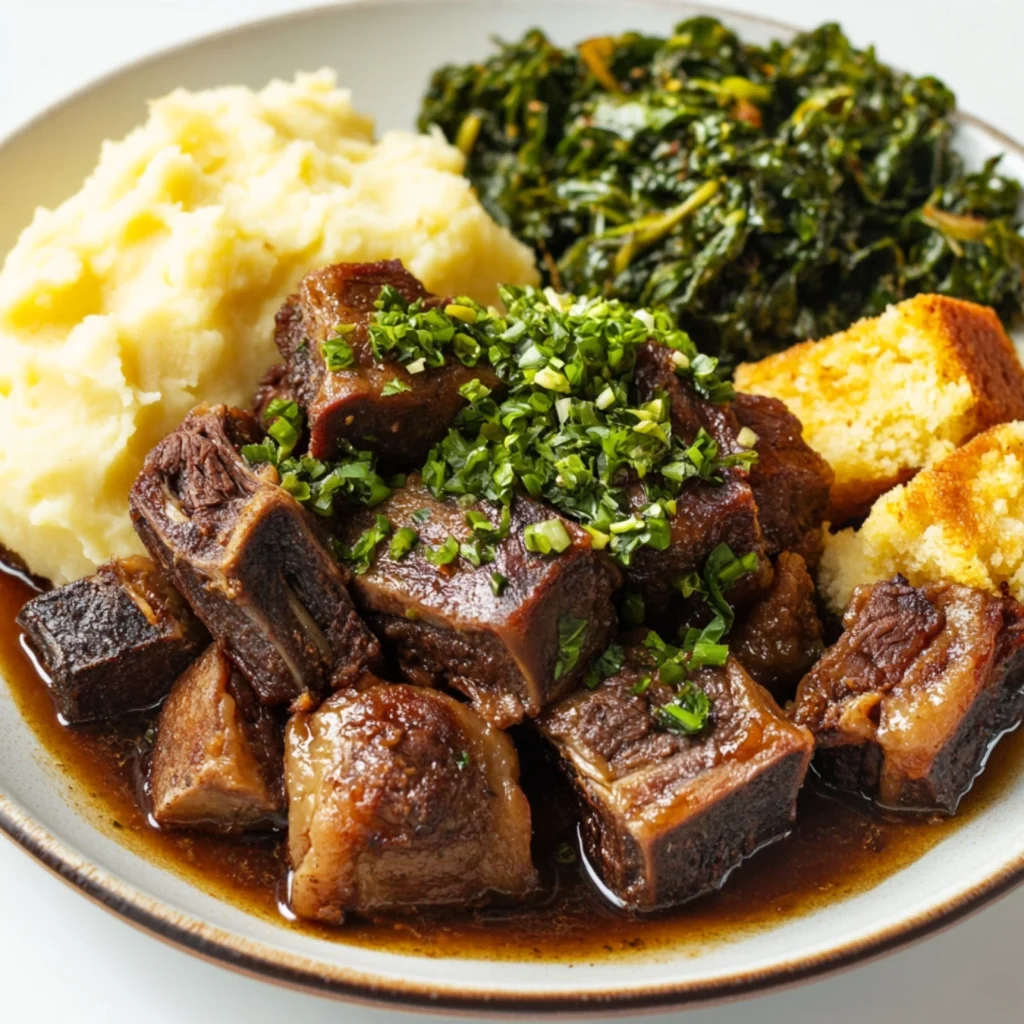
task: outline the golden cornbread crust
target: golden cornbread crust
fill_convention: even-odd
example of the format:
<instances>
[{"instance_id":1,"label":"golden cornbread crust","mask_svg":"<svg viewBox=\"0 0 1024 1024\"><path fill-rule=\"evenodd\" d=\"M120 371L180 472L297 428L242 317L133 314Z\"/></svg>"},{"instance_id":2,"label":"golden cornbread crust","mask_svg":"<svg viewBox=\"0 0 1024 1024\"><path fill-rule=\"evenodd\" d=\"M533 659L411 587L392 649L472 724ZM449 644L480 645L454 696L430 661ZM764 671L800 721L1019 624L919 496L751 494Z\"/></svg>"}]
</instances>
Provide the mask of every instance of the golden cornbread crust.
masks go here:
<instances>
[{"instance_id":1,"label":"golden cornbread crust","mask_svg":"<svg viewBox=\"0 0 1024 1024\"><path fill-rule=\"evenodd\" d=\"M845 331L816 342L805 342L757 363L740 365L735 375L738 390L780 398L804 424L804 439L830 462L837 476L831 492L830 519L839 524L864 515L877 497L988 427L1024 416L1024 369L995 312L981 305L937 295L920 295L891 308L879 317L859 321Z\"/></svg>"},{"instance_id":2,"label":"golden cornbread crust","mask_svg":"<svg viewBox=\"0 0 1024 1024\"><path fill-rule=\"evenodd\" d=\"M999 594L1004 586L1013 598L1024 601L1024 421L994 426L921 472L908 484L898 487L878 499L860 530L847 529L827 538L819 574L819 585L830 608L839 614L846 608L855 586L889 578L899 571L915 586L944 579Z\"/></svg>"}]
</instances>

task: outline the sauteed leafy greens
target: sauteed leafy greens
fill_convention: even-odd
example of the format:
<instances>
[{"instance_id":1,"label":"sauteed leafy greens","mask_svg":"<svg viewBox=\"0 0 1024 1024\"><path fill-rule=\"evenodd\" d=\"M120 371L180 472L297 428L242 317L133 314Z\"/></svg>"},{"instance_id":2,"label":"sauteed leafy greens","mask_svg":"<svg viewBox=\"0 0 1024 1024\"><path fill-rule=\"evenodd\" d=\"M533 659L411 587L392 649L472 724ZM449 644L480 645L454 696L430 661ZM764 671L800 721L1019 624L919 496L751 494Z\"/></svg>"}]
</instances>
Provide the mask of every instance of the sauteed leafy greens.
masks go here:
<instances>
[{"instance_id":1,"label":"sauteed leafy greens","mask_svg":"<svg viewBox=\"0 0 1024 1024\"><path fill-rule=\"evenodd\" d=\"M681 22L667 40L633 33L591 39L572 49L559 48L536 28L481 63L442 67L434 74L419 117L422 129L436 123L468 156L466 172L493 216L536 249L543 274L560 290L622 299L631 305L666 306L702 349L730 360L761 356L797 341L827 335L916 292L937 292L989 304L1008 322L1024 308L1024 242L1018 232L1021 185L999 174L997 159L969 174L952 147L954 96L937 78L905 75L881 63L872 49L857 50L834 23L766 47L745 44L716 19L700 17Z\"/></svg>"}]
</instances>

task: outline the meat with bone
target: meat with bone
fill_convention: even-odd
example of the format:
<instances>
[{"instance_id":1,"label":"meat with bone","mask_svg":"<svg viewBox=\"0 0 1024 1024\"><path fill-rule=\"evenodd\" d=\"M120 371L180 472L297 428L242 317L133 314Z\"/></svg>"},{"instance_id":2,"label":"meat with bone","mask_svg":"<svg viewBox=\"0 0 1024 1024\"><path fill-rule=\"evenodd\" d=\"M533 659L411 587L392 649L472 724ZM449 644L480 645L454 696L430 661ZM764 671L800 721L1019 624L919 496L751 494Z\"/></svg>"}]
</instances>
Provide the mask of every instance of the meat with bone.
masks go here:
<instances>
[{"instance_id":1,"label":"meat with bone","mask_svg":"<svg viewBox=\"0 0 1024 1024\"><path fill-rule=\"evenodd\" d=\"M384 465L409 468L419 463L442 436L465 403L458 388L476 378L492 389L501 385L487 365L467 367L450 351L442 367L427 367L415 374L396 361L375 358L367 325L383 286L391 286L408 302L423 300L426 307L443 304L445 300L431 294L396 260L362 264L336 264L309 273L277 316L276 342L286 362L289 384L305 410L310 430L310 453L319 459L336 457L339 438L375 452ZM340 338L351 348L351 365L330 370L322 345L338 335L339 327L348 329ZM386 385L397 379L405 389L385 394Z\"/></svg>"},{"instance_id":2,"label":"meat with bone","mask_svg":"<svg viewBox=\"0 0 1024 1024\"><path fill-rule=\"evenodd\" d=\"M425 556L451 538L463 543L473 537L465 509L456 503L436 500L417 474L380 506L353 514L342 527L342 543L351 546L378 514L386 515L395 528L417 529L420 542L400 561L390 556L387 545L382 544L366 573L352 577L352 589L370 624L395 656L408 679L426 685L446 683L466 694L483 717L502 728L538 713L543 706L573 689L592 656L602 651L614 634L617 622L611 598L619 577L615 569L592 548L588 533L568 521L558 519L573 544L561 554L547 556L527 551L523 536L526 525L557 518L551 510L524 496L514 498L506 536L493 539L493 560L474 567L464 557L439 567ZM501 518L495 508L483 503L473 509L497 529ZM495 572L503 583L495 586Z\"/></svg>"},{"instance_id":3,"label":"meat with bone","mask_svg":"<svg viewBox=\"0 0 1024 1024\"><path fill-rule=\"evenodd\" d=\"M189 827L223 832L240 831L279 822L284 813L283 756L280 731L269 710L260 704L248 683L232 665L222 647L214 643L176 682L160 714L150 765L149 786L153 818L163 827Z\"/></svg>"},{"instance_id":4,"label":"meat with bone","mask_svg":"<svg viewBox=\"0 0 1024 1024\"><path fill-rule=\"evenodd\" d=\"M893 809L940 811L951 815L981 769L991 745L1024 717L1024 609L1015 601L943 581L915 588L901 576L857 589L844 619L845 632L800 683L791 717L812 730L816 741L815 765L826 780L843 789L864 793Z\"/></svg>"},{"instance_id":5,"label":"meat with bone","mask_svg":"<svg viewBox=\"0 0 1024 1024\"><path fill-rule=\"evenodd\" d=\"M805 561L799 554L784 552L776 559L772 586L741 614L728 639L732 653L756 682L767 688L780 703L792 697L797 684L816 662L823 650L823 628L816 609L814 583L807 570Z\"/></svg>"},{"instance_id":6,"label":"meat with bone","mask_svg":"<svg viewBox=\"0 0 1024 1024\"><path fill-rule=\"evenodd\" d=\"M291 905L300 917L337 924L346 913L409 910L430 905L463 905L495 892L518 896L528 893L537 882L530 855L530 808L518 784L518 761L513 743L466 705L441 692L405 684L389 684L368 676L358 687L333 694L316 712L293 715L286 730L286 777L289 811L289 849L292 866Z\"/></svg>"},{"instance_id":7,"label":"meat with bone","mask_svg":"<svg viewBox=\"0 0 1024 1024\"><path fill-rule=\"evenodd\" d=\"M547 710L538 720L540 729L556 748L580 798L583 840L587 857L609 890L630 909L649 910L678 904L716 888L738 864L764 844L785 834L794 820L797 796L814 747L808 730L788 722L771 697L731 658L724 667L697 671L694 682L709 695L712 707L710 723L697 735L681 735L658 726L655 709L673 699L673 690L657 681L649 683L643 643L635 640L627 649L623 669L593 690L580 690Z\"/></svg>"},{"instance_id":8,"label":"meat with bone","mask_svg":"<svg viewBox=\"0 0 1024 1024\"><path fill-rule=\"evenodd\" d=\"M101 565L95 574L39 595L24 606L17 618L48 677L50 690L60 715L68 724L107 719L150 707L165 697L177 677L208 643L208 635L175 588L148 558L133 557Z\"/></svg>"},{"instance_id":9,"label":"meat with bone","mask_svg":"<svg viewBox=\"0 0 1024 1024\"><path fill-rule=\"evenodd\" d=\"M642 595L653 622L671 621L678 611L674 587L677 580L702 567L711 551L724 542L738 557L754 551L758 556L758 567L734 587L729 600L740 605L768 585L772 574L754 495L743 468L731 467L720 470L720 483L696 479L686 482L677 503L677 513L671 517L671 540L666 551L644 546L635 552L625 574L626 586ZM661 392L669 398L673 434L691 443L702 428L715 440L722 454L733 454L742 450L736 439L741 427L729 407L701 399L690 382L677 375L669 348L649 342L638 350L635 380L642 400L650 400ZM643 487L637 483L630 491L630 502L637 513L648 503Z\"/></svg>"},{"instance_id":10,"label":"meat with bone","mask_svg":"<svg viewBox=\"0 0 1024 1024\"><path fill-rule=\"evenodd\" d=\"M251 470L236 447L262 437L252 415L222 406L201 406L150 452L130 494L130 507L136 530L155 559L160 563L215 638L222 642L265 705L293 700L303 694L336 688L356 679L379 655L378 643L358 616L346 588L348 574L328 552L327 540L314 518L277 484L276 471L270 465Z\"/></svg>"},{"instance_id":11,"label":"meat with bone","mask_svg":"<svg viewBox=\"0 0 1024 1024\"><path fill-rule=\"evenodd\" d=\"M803 440L801 423L778 399L737 393L732 408L740 425L753 431L757 438L755 449L759 458L749 470L749 482L753 492L769 556L774 557L785 550L800 553L811 567L817 564L823 544L822 527L827 512L834 475L828 463Z\"/></svg>"}]
</instances>

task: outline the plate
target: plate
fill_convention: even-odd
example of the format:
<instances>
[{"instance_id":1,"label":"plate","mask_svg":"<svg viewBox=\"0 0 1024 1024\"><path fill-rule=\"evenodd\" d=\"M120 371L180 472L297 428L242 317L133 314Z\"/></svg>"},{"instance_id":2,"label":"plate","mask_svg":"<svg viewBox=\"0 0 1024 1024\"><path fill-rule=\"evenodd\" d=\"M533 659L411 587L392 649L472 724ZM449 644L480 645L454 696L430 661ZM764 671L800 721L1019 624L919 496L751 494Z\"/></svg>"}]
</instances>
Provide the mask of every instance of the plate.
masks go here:
<instances>
[{"instance_id":1,"label":"plate","mask_svg":"<svg viewBox=\"0 0 1024 1024\"><path fill-rule=\"evenodd\" d=\"M964 824L918 860L872 888L774 928L678 953L570 964L414 957L324 940L245 913L130 851L85 811L86 802L28 729L5 686L0 691L0 828L78 890L137 925L190 952L262 978L333 996L431 1009L511 1013L625 1011L735 996L813 976L916 939L1006 891L1024 876L1024 772ZM120 136L145 117L144 101L181 85L193 89L238 82L257 88L271 78L325 65L337 67L341 83L353 89L357 106L377 117L380 128L411 126L428 74L439 63L486 55L491 35L513 37L538 24L560 43L633 28L663 34L678 20L696 13L715 13L751 42L764 42L793 30L761 19L662 0L358 0L350 3L263 21L188 44L117 71L46 112L0 145L0 252L7 251L38 205L54 205L77 188L94 163L101 139ZM963 116L955 142L972 166L996 152L1006 152L1006 172L1024 180L1024 149L976 119Z\"/></svg>"}]
</instances>

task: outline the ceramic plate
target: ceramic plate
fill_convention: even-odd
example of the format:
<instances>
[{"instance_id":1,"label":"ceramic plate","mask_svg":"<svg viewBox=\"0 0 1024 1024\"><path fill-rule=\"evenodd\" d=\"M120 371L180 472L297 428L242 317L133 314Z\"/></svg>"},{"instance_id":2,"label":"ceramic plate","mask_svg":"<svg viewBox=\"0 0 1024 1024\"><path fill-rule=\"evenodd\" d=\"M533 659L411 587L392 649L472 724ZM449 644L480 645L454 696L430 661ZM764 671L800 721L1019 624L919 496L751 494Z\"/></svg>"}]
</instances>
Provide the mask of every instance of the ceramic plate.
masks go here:
<instances>
[{"instance_id":1,"label":"ceramic plate","mask_svg":"<svg viewBox=\"0 0 1024 1024\"><path fill-rule=\"evenodd\" d=\"M23 722L6 688L0 686L0 826L31 853L86 894L133 922L196 954L261 977L327 994L440 1009L523 1012L643 1008L731 996L811 976L916 938L1007 890L1024 872L1024 773L984 809L917 861L869 890L770 929L676 953L569 964L412 957L325 941L246 914L131 852L99 826ZM486 55L491 34L516 38L529 26L540 25L559 42L571 43L589 35L636 29L665 34L677 20L696 13L694 6L661 0L428 0L412 3L370 0L264 21L193 43L126 68L83 90L25 127L0 146L0 252L7 251L37 205L53 205L76 189L94 162L101 139L120 136L145 117L144 101L179 86L200 88L236 82L259 88L272 76L290 77L297 70L333 65L361 109L376 115L380 128L411 127L429 72L440 63ZM956 143L972 165L997 152L1006 152L1005 171L1024 180L1024 152L1012 141L971 118L962 118ZM764 42L792 30L748 16L715 12L750 41Z\"/></svg>"}]
</instances>

